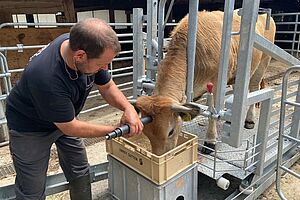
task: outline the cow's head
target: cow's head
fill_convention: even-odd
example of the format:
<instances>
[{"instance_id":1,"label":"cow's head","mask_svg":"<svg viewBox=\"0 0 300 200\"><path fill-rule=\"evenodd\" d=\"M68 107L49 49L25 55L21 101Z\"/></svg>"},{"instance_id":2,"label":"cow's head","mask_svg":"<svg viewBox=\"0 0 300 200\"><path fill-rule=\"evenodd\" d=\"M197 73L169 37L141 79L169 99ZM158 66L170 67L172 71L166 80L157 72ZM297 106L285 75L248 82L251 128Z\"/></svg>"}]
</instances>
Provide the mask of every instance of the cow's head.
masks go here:
<instances>
[{"instance_id":1,"label":"cow's head","mask_svg":"<svg viewBox=\"0 0 300 200\"><path fill-rule=\"evenodd\" d=\"M175 147L177 143L178 135L181 131L182 122L182 118L187 116L192 117L196 116L199 112L199 110L195 108L191 108L181 105L173 100L171 97L159 96L142 96L138 98L134 106L141 112L142 116L152 116L153 120L151 123L144 126L143 133L149 138L151 145L153 154L160 155Z\"/></svg>"}]
</instances>

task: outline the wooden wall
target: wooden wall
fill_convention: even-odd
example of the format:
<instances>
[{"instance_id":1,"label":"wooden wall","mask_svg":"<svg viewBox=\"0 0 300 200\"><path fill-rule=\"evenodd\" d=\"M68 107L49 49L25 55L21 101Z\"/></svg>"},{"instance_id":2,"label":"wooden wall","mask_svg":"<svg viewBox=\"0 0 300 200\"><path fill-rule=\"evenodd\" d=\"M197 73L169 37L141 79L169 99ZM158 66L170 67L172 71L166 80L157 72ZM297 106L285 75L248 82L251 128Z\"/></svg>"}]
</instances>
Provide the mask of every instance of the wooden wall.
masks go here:
<instances>
[{"instance_id":1,"label":"wooden wall","mask_svg":"<svg viewBox=\"0 0 300 200\"><path fill-rule=\"evenodd\" d=\"M6 28L0 29L0 43L1 47L16 47L17 44L23 44L24 46L33 45L46 45L58 36L64 33L69 32L69 27L67 28ZM22 68L26 66L29 59L34 53L38 51L38 49L27 49L22 52L14 51L7 51L7 60L9 69L13 69ZM13 84L19 79L20 75L15 73L11 75Z\"/></svg>"}]
</instances>

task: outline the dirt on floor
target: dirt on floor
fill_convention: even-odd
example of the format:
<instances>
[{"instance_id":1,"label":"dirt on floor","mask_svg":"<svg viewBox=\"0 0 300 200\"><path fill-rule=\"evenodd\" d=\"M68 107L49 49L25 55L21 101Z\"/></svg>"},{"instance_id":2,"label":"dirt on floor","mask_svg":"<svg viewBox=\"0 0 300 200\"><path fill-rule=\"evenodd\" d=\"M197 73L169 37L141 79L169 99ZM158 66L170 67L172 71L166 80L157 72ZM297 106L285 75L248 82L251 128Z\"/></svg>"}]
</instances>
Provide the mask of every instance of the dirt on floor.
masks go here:
<instances>
[{"instance_id":1,"label":"dirt on floor","mask_svg":"<svg viewBox=\"0 0 300 200\"><path fill-rule=\"evenodd\" d=\"M110 107L80 115L79 118L82 120L97 124L118 124L122 113L116 109ZM288 199L295 200L300 200L300 180L295 178L287 174L282 177L282 190ZM284 72L288 67L276 61L273 61L268 69L265 79L266 87L270 87L276 85L280 85L282 81L281 77ZM107 161L106 155L107 156L105 148L105 143L106 142L102 141L92 145L87 146L87 152L89 161L91 165L98 164ZM100 181L100 182L92 184L93 190L93 195L94 199L111 199L107 194L108 190L108 186L107 181ZM53 150L52 152L48 170L48 175L56 174L62 172L58 162L57 154L55 150L55 146L53 146ZM11 165L12 162L10 156L8 146L0 148L0 166L6 166ZM258 199L263 200L270 200L279 199L275 189L274 183L270 188L261 195ZM66 200L70 198L68 192L63 192L58 194L52 195L47 197L48 200L54 200L61 199ZM11 174L6 177L2 177L0 180L0 187L6 185L14 183L14 174ZM298 173L300 173L300 161L297 161L292 168L292 169ZM294 74L295 77L299 75L300 74ZM87 106L92 105L89 102Z\"/></svg>"}]
</instances>

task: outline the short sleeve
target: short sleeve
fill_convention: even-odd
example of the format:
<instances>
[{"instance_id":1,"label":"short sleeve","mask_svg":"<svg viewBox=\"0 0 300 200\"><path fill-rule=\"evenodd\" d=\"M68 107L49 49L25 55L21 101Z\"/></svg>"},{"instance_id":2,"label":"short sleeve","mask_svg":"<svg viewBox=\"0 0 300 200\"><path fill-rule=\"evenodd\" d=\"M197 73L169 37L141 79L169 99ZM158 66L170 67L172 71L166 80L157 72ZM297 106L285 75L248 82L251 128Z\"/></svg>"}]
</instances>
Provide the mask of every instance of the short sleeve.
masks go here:
<instances>
[{"instance_id":1,"label":"short sleeve","mask_svg":"<svg viewBox=\"0 0 300 200\"><path fill-rule=\"evenodd\" d=\"M100 85L104 85L110 81L111 77L110 72L109 74L108 70L101 70L95 74L95 84Z\"/></svg>"}]
</instances>

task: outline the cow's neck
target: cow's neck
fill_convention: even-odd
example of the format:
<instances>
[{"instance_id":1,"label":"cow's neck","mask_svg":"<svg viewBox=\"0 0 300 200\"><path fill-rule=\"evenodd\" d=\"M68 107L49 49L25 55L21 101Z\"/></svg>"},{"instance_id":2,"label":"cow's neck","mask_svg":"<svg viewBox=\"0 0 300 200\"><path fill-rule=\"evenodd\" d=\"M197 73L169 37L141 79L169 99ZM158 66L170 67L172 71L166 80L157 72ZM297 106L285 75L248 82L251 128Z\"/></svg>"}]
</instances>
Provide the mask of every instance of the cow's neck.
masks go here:
<instances>
[{"instance_id":1,"label":"cow's neck","mask_svg":"<svg viewBox=\"0 0 300 200\"><path fill-rule=\"evenodd\" d=\"M183 50L178 51L178 50L169 49L168 53L164 59L161 63L158 74L156 85L154 92L154 95L159 95L166 96L170 97L176 101L182 103L186 100L185 94L186 88L186 80L187 68L186 51L184 47Z\"/></svg>"}]
</instances>

